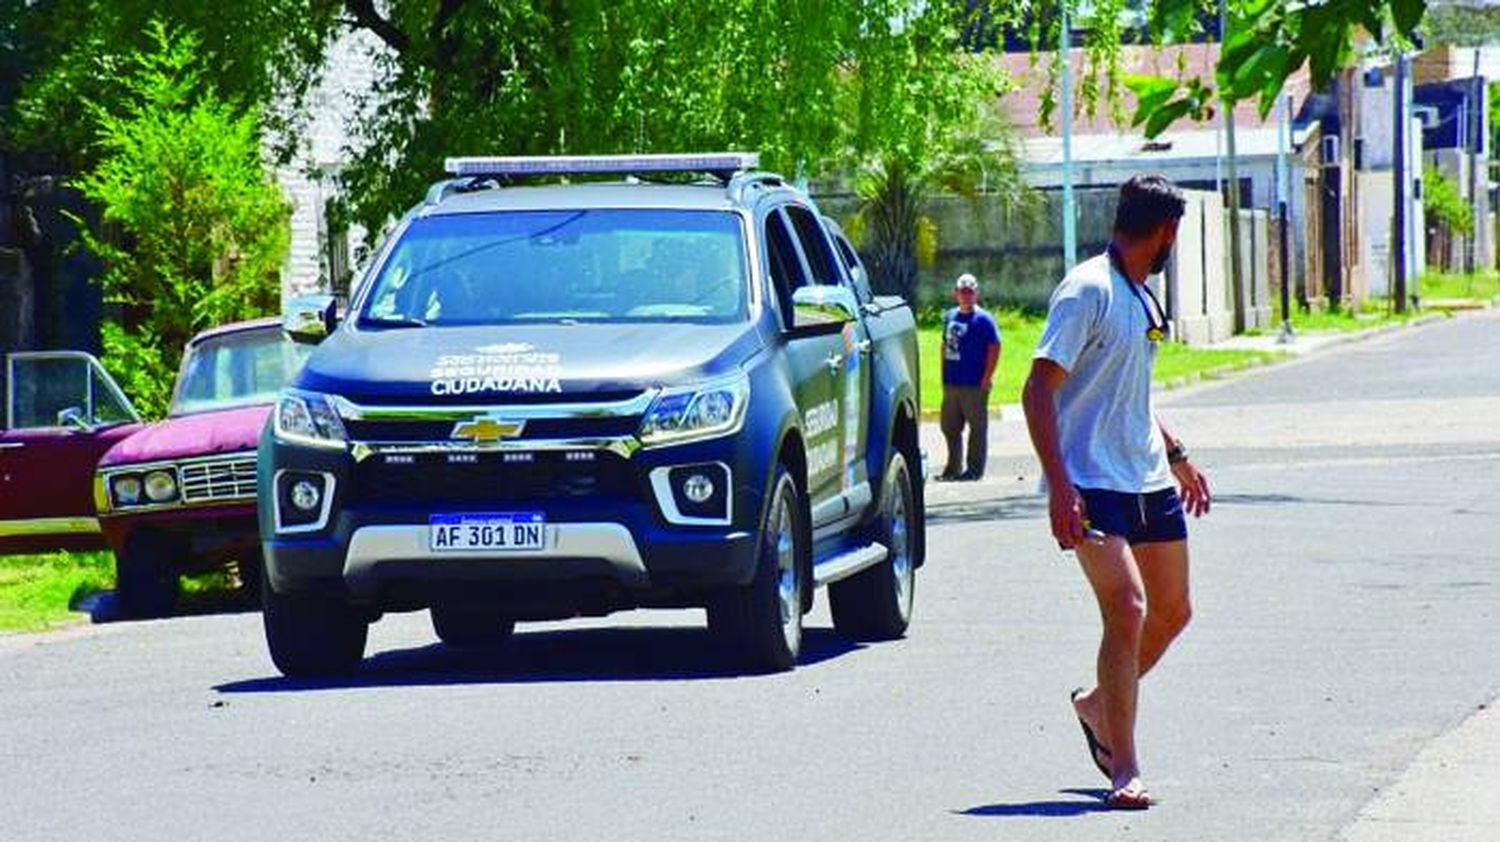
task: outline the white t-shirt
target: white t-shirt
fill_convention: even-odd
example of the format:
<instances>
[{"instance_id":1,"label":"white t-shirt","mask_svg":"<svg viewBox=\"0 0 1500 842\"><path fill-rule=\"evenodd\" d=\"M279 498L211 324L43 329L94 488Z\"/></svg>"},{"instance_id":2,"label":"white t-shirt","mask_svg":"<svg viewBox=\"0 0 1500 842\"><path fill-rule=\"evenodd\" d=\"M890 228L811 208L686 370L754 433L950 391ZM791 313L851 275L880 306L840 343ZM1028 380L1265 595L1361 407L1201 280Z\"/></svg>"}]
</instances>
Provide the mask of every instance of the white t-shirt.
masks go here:
<instances>
[{"instance_id":1,"label":"white t-shirt","mask_svg":"<svg viewBox=\"0 0 1500 842\"><path fill-rule=\"evenodd\" d=\"M1074 486L1128 493L1146 493L1173 487L1164 442L1152 414L1151 379L1157 344L1145 336L1154 317L1147 316L1147 307L1154 307L1144 290L1131 291L1129 280L1115 270L1106 253L1078 264L1053 291L1045 326L1034 357L1055 362L1070 373L1055 396L1063 462Z\"/></svg>"}]
</instances>

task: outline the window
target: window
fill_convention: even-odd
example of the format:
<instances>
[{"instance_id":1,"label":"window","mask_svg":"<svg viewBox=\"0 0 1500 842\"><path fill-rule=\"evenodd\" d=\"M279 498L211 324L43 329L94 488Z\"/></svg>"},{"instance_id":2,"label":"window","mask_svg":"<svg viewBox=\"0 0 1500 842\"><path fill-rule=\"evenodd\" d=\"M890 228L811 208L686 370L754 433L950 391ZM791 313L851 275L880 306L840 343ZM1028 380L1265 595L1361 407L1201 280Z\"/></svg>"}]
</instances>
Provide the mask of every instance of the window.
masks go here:
<instances>
[{"instance_id":1,"label":"window","mask_svg":"<svg viewBox=\"0 0 1500 842\"><path fill-rule=\"evenodd\" d=\"M839 283L841 277L836 268L835 258L830 249L828 240L821 223L814 214L805 208L797 206L788 206L786 210L796 230L812 274L813 283L821 285L834 285Z\"/></svg>"},{"instance_id":2,"label":"window","mask_svg":"<svg viewBox=\"0 0 1500 842\"><path fill-rule=\"evenodd\" d=\"M766 243L772 280L776 298L782 314L784 325L789 328L792 324L792 300L794 290L808 284L792 240L792 236L781 214L773 211L765 220Z\"/></svg>"},{"instance_id":3,"label":"window","mask_svg":"<svg viewBox=\"0 0 1500 842\"><path fill-rule=\"evenodd\" d=\"M7 408L8 426L13 429L37 429L65 426L61 416L68 410L76 411L87 423L104 426L138 420L133 410L107 375L90 356L83 352L31 352L13 355L8 359L9 404Z\"/></svg>"},{"instance_id":4,"label":"window","mask_svg":"<svg viewBox=\"0 0 1500 842\"><path fill-rule=\"evenodd\" d=\"M834 234L834 241L839 254L843 261L853 285L857 298L861 304L869 304L873 302L873 295L865 269L849 241L842 234Z\"/></svg>"},{"instance_id":5,"label":"window","mask_svg":"<svg viewBox=\"0 0 1500 842\"><path fill-rule=\"evenodd\" d=\"M292 342L278 329L257 329L231 333L203 340L193 345L188 352L169 414L175 416L234 407L270 403L301 367L311 349L307 346Z\"/></svg>"},{"instance_id":6,"label":"window","mask_svg":"<svg viewBox=\"0 0 1500 842\"><path fill-rule=\"evenodd\" d=\"M415 220L395 245L372 286L361 315L361 326L450 326L574 322L678 322L725 323L748 318L748 280L742 223L736 214L719 211L652 209L598 209L590 210L516 211L434 216Z\"/></svg>"}]
</instances>

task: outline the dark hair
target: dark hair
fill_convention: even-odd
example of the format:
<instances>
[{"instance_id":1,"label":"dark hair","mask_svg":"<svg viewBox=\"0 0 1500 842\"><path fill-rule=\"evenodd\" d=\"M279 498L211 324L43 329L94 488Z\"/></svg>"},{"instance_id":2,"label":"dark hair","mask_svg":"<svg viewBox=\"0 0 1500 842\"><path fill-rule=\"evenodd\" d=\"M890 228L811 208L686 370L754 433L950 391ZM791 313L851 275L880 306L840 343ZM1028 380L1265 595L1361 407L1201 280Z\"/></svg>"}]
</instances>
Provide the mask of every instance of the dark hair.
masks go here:
<instances>
[{"instance_id":1,"label":"dark hair","mask_svg":"<svg viewBox=\"0 0 1500 842\"><path fill-rule=\"evenodd\" d=\"M1185 211L1185 200L1182 192L1162 174L1139 174L1131 177L1121 186L1114 224L1114 231L1132 240L1151 235L1161 225L1174 222L1182 217Z\"/></svg>"}]
</instances>

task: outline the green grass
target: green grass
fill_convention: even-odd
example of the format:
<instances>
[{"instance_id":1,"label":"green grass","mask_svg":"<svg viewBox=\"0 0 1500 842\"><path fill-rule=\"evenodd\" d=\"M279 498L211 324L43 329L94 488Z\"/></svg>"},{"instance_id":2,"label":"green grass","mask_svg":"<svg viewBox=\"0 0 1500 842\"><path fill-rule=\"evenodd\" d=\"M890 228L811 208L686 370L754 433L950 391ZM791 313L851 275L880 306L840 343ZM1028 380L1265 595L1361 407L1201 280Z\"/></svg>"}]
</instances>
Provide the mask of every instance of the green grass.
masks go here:
<instances>
[{"instance_id":1,"label":"green grass","mask_svg":"<svg viewBox=\"0 0 1500 842\"><path fill-rule=\"evenodd\" d=\"M1404 322L1420 314L1410 310L1404 314L1397 314L1391 308L1387 299L1368 300L1358 313L1345 309L1335 311L1293 311L1291 321L1294 331L1314 333L1341 332L1355 332Z\"/></svg>"},{"instance_id":2,"label":"green grass","mask_svg":"<svg viewBox=\"0 0 1500 842\"><path fill-rule=\"evenodd\" d=\"M41 631L78 617L73 608L82 597L113 587L113 557L109 552L79 553L58 552L44 555L0 556L0 631Z\"/></svg>"},{"instance_id":3,"label":"green grass","mask_svg":"<svg viewBox=\"0 0 1500 842\"><path fill-rule=\"evenodd\" d=\"M1021 391L1031 366L1032 354L1041 335L1043 320L1041 316L1020 311L1006 310L994 312L1002 334L1002 355L990 401L991 406L1019 403ZM1154 370L1154 379L1159 384L1212 371L1245 367L1279 356L1269 352L1195 348L1176 343L1165 343L1159 351ZM941 407L941 328L934 325L919 327L918 338L920 345L922 400L924 411L935 412Z\"/></svg>"},{"instance_id":4,"label":"green grass","mask_svg":"<svg viewBox=\"0 0 1500 842\"><path fill-rule=\"evenodd\" d=\"M1476 274L1445 274L1433 273L1422 276L1417 287L1422 300L1453 299L1473 299L1486 302L1500 296L1500 273L1490 271Z\"/></svg>"}]
</instances>

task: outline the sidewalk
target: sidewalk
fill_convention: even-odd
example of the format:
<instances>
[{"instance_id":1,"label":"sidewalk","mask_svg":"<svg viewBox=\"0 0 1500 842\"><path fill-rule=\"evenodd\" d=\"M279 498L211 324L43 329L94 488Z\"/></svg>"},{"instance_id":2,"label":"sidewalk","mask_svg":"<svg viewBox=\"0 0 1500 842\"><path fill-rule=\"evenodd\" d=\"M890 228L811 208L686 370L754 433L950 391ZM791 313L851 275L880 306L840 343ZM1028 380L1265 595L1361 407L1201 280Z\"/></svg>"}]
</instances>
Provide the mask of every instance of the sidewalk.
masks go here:
<instances>
[{"instance_id":1,"label":"sidewalk","mask_svg":"<svg viewBox=\"0 0 1500 842\"><path fill-rule=\"evenodd\" d=\"M1394 783L1384 788L1339 835L1344 842L1410 842L1414 840L1441 840L1447 842L1491 842L1500 838L1500 764L1495 761L1500 752L1500 699L1483 707L1458 727L1430 742Z\"/></svg>"}]
</instances>

